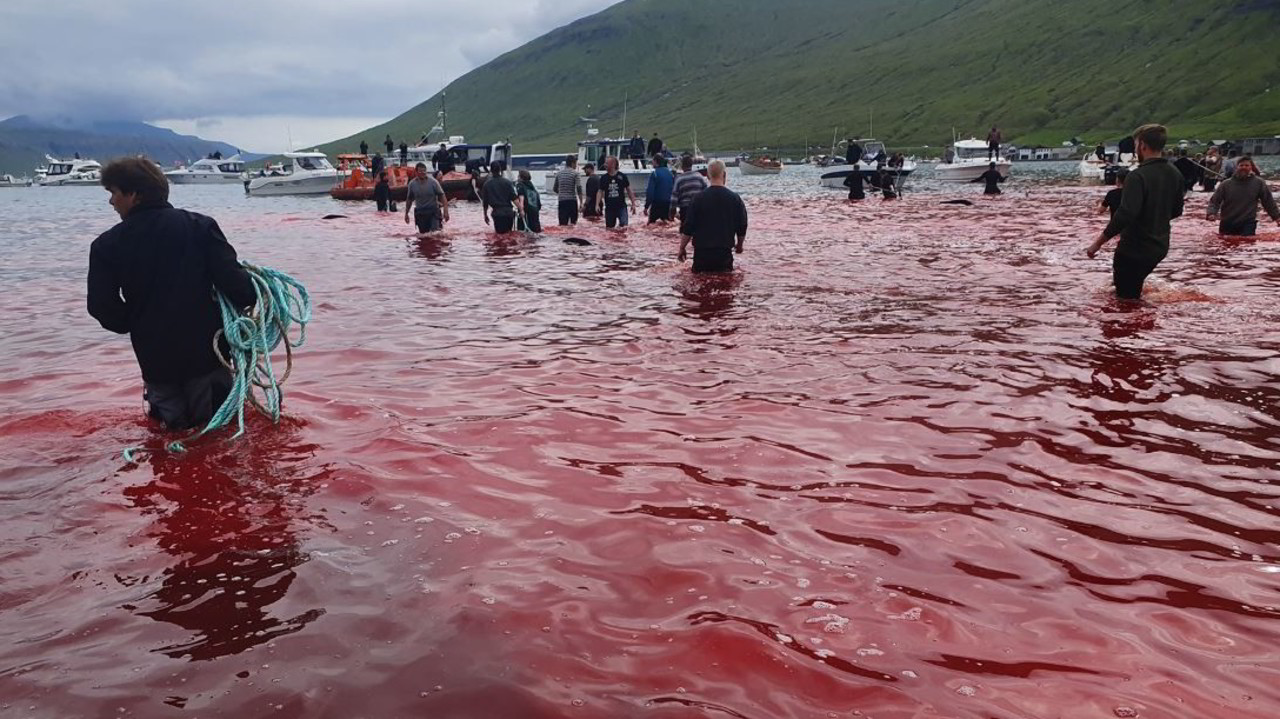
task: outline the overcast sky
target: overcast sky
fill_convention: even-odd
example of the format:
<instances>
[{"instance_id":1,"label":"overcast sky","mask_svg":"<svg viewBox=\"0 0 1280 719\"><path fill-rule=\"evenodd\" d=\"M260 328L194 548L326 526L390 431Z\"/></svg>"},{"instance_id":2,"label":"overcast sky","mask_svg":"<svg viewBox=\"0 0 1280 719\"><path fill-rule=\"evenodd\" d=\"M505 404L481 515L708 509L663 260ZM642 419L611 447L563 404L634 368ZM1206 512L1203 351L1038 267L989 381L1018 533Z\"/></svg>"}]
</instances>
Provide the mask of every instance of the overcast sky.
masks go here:
<instances>
[{"instance_id":1,"label":"overcast sky","mask_svg":"<svg viewBox=\"0 0 1280 719\"><path fill-rule=\"evenodd\" d=\"M257 151L283 151L290 136L297 147L329 141L391 118L434 94L452 79L552 29L615 4L618 0L227 0L187 2L171 0L0 0L0 118L21 114L141 120Z\"/></svg>"}]
</instances>

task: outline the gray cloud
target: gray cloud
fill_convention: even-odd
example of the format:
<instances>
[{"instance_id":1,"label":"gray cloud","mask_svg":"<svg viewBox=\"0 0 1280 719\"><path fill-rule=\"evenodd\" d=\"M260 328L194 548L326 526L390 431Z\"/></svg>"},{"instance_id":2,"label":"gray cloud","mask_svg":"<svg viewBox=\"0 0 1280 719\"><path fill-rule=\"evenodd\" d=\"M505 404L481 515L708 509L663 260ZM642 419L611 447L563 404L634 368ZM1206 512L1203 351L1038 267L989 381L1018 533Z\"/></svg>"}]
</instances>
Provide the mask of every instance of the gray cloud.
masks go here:
<instances>
[{"instance_id":1,"label":"gray cloud","mask_svg":"<svg viewBox=\"0 0 1280 719\"><path fill-rule=\"evenodd\" d=\"M614 4L617 0L486 0L468 3L455 0L223 0L211 3L162 2L155 0L63 0L3 0L0 6L0 117L17 114L58 115L95 119L211 118L216 116L303 115L321 117L392 116L429 97L451 79L551 29Z\"/></svg>"}]
</instances>

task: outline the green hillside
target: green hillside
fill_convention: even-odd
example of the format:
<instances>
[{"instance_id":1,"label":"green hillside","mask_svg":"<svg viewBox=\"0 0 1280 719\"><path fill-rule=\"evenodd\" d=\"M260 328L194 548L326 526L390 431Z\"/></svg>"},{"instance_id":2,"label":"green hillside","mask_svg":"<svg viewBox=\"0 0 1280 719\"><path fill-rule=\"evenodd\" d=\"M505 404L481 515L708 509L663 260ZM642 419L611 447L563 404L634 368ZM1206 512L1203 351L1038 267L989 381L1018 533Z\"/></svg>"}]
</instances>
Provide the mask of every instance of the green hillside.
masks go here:
<instances>
[{"instance_id":1,"label":"green hillside","mask_svg":"<svg viewBox=\"0 0 1280 719\"><path fill-rule=\"evenodd\" d=\"M1176 137L1223 138L1280 134L1280 57L1269 34L1280 25L1280 0L739 0L628 0L605 11L557 29L455 80L448 88L449 131L479 142L511 137L517 153L568 150L584 133L578 118L589 110L604 134L618 136L627 98L627 131L657 132L674 147L689 147L695 127L702 148L724 150L762 146L829 145L833 132L868 135L868 119L874 113L874 135L896 146L945 144L953 131L983 137L990 124L1000 125L1007 140L1056 144L1074 135L1090 141L1116 137L1149 120L1166 123ZM384 124L322 147L329 152L352 150L363 136L375 148L385 133L412 142L434 123L441 99L437 95Z\"/></svg>"}]
</instances>

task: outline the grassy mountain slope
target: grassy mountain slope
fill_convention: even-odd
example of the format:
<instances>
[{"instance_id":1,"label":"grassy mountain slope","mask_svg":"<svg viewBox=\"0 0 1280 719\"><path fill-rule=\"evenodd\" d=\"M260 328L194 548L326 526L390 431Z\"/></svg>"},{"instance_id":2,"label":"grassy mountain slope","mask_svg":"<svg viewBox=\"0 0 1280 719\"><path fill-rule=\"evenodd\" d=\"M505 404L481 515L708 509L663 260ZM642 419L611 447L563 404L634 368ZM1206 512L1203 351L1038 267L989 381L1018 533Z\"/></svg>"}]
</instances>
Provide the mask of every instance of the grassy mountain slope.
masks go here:
<instances>
[{"instance_id":1,"label":"grassy mountain slope","mask_svg":"<svg viewBox=\"0 0 1280 719\"><path fill-rule=\"evenodd\" d=\"M1055 144L1074 135L1090 140L1117 136L1148 120L1168 123L1176 136L1231 137L1280 134L1280 60L1264 28L1280 27L1280 0L786 0L630 0L551 32L457 79L447 88L450 131L480 142L510 136L518 153L568 150L584 131L577 118L590 110L603 133L618 136L627 96L627 131L657 132L673 146L687 147L696 128L701 146L711 149L829 144L833 132L867 134L869 115L874 112L874 134L896 145L943 144L956 131L981 136L992 123L1001 126L1007 139ZM411 142L434 123L440 100L438 95L384 124L322 147L330 152L354 149L362 136L375 146L385 133Z\"/></svg>"},{"instance_id":2,"label":"grassy mountain slope","mask_svg":"<svg viewBox=\"0 0 1280 719\"><path fill-rule=\"evenodd\" d=\"M179 161L186 162L204 157L211 152L220 151L227 157L237 150L226 143L210 141L137 122L81 122L62 120L36 120L23 115L0 121L0 172L18 175L31 175L35 166L43 164L45 153L60 158L70 158L77 152L82 156L105 162L114 158L128 155L145 154L165 167Z\"/></svg>"}]
</instances>

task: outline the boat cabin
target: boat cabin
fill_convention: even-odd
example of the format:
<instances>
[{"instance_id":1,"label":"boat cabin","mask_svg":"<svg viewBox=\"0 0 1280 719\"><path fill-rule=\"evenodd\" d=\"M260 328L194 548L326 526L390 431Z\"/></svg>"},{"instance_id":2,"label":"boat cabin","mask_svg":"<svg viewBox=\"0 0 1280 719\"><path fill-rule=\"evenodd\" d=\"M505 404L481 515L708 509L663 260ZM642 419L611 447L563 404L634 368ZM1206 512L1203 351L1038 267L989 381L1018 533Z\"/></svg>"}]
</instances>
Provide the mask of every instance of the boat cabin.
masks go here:
<instances>
[{"instance_id":1,"label":"boat cabin","mask_svg":"<svg viewBox=\"0 0 1280 719\"><path fill-rule=\"evenodd\" d=\"M577 143L578 149L578 167L590 163L601 169L606 158L611 157L617 158L621 166L623 159L630 159L629 145L631 141L627 139L618 139L605 138L581 141Z\"/></svg>"},{"instance_id":2,"label":"boat cabin","mask_svg":"<svg viewBox=\"0 0 1280 719\"><path fill-rule=\"evenodd\" d=\"M986 161L988 158L989 148L987 143L972 137L971 139L956 141L953 145L955 161L974 161L979 160Z\"/></svg>"},{"instance_id":3,"label":"boat cabin","mask_svg":"<svg viewBox=\"0 0 1280 719\"><path fill-rule=\"evenodd\" d=\"M491 145L466 143L462 136L452 136L444 143L455 168L459 170L479 169L482 173L486 172L491 163L497 161L503 162L505 167L510 168L511 162L511 146L508 142L496 143ZM420 145L407 150L407 166L412 167L421 162L432 168L432 159L440 147L440 143ZM400 156L397 152L392 159L395 164L399 164Z\"/></svg>"},{"instance_id":4,"label":"boat cabin","mask_svg":"<svg viewBox=\"0 0 1280 719\"><path fill-rule=\"evenodd\" d=\"M284 174L290 174L296 171L311 171L334 170L333 166L322 152L300 152L298 153L286 153L281 169Z\"/></svg>"},{"instance_id":5,"label":"boat cabin","mask_svg":"<svg viewBox=\"0 0 1280 719\"><path fill-rule=\"evenodd\" d=\"M54 177L69 174L72 170L73 165L69 162L53 161L49 161L45 173L47 177Z\"/></svg>"},{"instance_id":6,"label":"boat cabin","mask_svg":"<svg viewBox=\"0 0 1280 719\"><path fill-rule=\"evenodd\" d=\"M246 164L237 158L230 158L226 160L222 160L211 158L205 158L193 163L190 168L191 171L198 171L215 172L237 174L244 172Z\"/></svg>"}]
</instances>

